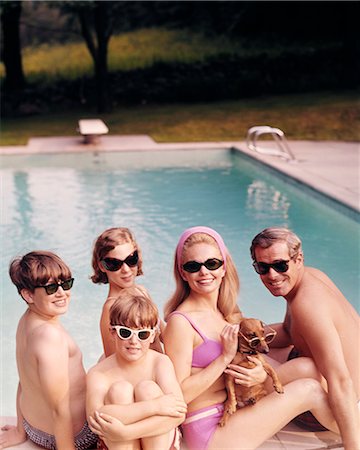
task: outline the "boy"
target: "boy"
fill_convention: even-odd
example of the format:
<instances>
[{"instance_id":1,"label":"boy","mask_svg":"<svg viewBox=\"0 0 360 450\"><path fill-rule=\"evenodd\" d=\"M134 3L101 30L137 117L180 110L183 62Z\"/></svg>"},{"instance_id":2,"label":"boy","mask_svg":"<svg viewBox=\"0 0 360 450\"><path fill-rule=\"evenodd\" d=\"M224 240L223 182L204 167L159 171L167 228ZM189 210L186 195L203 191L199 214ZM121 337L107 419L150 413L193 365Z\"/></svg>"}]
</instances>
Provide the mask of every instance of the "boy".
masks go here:
<instances>
[{"instance_id":1,"label":"boy","mask_svg":"<svg viewBox=\"0 0 360 450\"><path fill-rule=\"evenodd\" d=\"M22 257L15 258L10 265L9 274L19 293L27 304L27 309L19 321L16 337L16 355L19 378L17 398L17 426L5 426L0 436L0 447L4 448L24 442L27 437L38 445L48 449L69 450L92 448L96 445L97 437L88 427L85 414L86 376L82 361L81 351L60 323L59 317L68 311L70 292L74 280L68 266L55 254L47 251L33 251Z\"/></svg>"},{"instance_id":2,"label":"boy","mask_svg":"<svg viewBox=\"0 0 360 450\"><path fill-rule=\"evenodd\" d=\"M115 346L115 353L100 362L90 370L87 376L87 411L90 427L103 439L103 447L109 450L151 448L168 450L177 444L177 428L185 418L186 406L170 359L165 355L149 348L157 335L158 311L149 297L136 287L130 287L122 290L110 309L110 327Z\"/></svg>"}]
</instances>

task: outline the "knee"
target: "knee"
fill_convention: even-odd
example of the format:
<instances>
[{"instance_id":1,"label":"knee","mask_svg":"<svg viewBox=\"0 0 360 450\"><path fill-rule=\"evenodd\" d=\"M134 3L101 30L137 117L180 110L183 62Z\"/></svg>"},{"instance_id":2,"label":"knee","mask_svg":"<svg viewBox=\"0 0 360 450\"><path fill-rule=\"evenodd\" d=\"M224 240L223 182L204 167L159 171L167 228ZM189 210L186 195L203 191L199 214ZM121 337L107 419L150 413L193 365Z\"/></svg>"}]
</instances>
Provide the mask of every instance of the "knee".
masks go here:
<instances>
[{"instance_id":1,"label":"knee","mask_svg":"<svg viewBox=\"0 0 360 450\"><path fill-rule=\"evenodd\" d=\"M319 381L321 380L321 376L314 362L311 358L306 357L302 357L295 360L299 362L298 368L299 372L299 378L308 378L306 377L313 378Z\"/></svg>"},{"instance_id":2,"label":"knee","mask_svg":"<svg viewBox=\"0 0 360 450\"><path fill-rule=\"evenodd\" d=\"M122 382L117 382L113 383L109 389L105 398L105 404L123 404L132 403L134 400L134 389L131 383L124 381L120 381Z\"/></svg>"},{"instance_id":3,"label":"knee","mask_svg":"<svg viewBox=\"0 0 360 450\"><path fill-rule=\"evenodd\" d=\"M149 380L145 380L137 384L135 388L135 397L136 401L146 400L150 400L158 397L162 395L163 395L163 393L159 386L153 381Z\"/></svg>"}]
</instances>

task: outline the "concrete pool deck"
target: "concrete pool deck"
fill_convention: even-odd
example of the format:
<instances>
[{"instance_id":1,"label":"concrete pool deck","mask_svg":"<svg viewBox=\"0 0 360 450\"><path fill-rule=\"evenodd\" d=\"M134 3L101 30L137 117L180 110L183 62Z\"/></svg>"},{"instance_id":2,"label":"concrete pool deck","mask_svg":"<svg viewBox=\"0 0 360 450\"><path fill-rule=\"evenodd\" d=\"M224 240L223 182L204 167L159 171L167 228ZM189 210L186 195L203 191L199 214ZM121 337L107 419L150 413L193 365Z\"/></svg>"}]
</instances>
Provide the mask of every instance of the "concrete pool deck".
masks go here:
<instances>
[{"instance_id":1,"label":"concrete pool deck","mask_svg":"<svg viewBox=\"0 0 360 450\"><path fill-rule=\"evenodd\" d=\"M145 151L197 150L226 149L232 148L239 151L300 183L304 184L313 190L319 192L356 213L360 212L360 142L322 141L289 141L289 145L296 158L297 162L288 162L278 157L257 153L248 149L245 141L179 143L157 143L150 137L146 135L120 135L118 136L103 136L97 144L84 144L82 137L64 137L34 138L30 139L27 146L14 146L8 147L0 146L0 155L21 154L31 155L47 153L82 152ZM274 146L274 142L262 141L258 143L269 147Z\"/></svg>"},{"instance_id":2,"label":"concrete pool deck","mask_svg":"<svg viewBox=\"0 0 360 450\"><path fill-rule=\"evenodd\" d=\"M184 143L157 143L147 135L132 136L103 136L97 144L84 144L81 136L75 137L64 137L36 138L30 139L27 146L0 147L0 155L13 155L17 154L32 155L50 153L81 152L147 151L196 150L210 150L233 148L283 174L323 194L337 203L344 205L349 211L355 215L360 212L359 192L360 184L360 143L356 142L310 141L289 141L289 145L298 162L294 163L289 163L277 157L261 154L248 150L245 141ZM340 437L330 432L308 432L291 423L258 448L262 450L298 450L343 449ZM20 445L12 448L27 450L41 448L28 441ZM15 423L15 417L0 417L1 426L7 423ZM271 141L266 141L266 146L271 145Z\"/></svg>"}]
</instances>

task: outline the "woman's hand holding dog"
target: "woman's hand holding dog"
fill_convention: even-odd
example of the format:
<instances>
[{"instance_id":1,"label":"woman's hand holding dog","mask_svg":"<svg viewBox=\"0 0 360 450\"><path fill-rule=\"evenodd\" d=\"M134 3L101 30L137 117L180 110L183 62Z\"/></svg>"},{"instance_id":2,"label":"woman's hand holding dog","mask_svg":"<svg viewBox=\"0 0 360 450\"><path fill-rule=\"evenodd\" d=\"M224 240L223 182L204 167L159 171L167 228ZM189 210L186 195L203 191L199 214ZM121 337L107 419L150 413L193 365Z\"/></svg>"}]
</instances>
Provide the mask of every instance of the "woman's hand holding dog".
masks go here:
<instances>
[{"instance_id":1,"label":"woman's hand holding dog","mask_svg":"<svg viewBox=\"0 0 360 450\"><path fill-rule=\"evenodd\" d=\"M260 360L251 356L247 356L248 360L254 364L254 368L247 368L237 365L233 364L229 364L227 369L224 372L234 377L234 382L247 387L251 387L266 382L267 374Z\"/></svg>"},{"instance_id":2,"label":"woman's hand holding dog","mask_svg":"<svg viewBox=\"0 0 360 450\"><path fill-rule=\"evenodd\" d=\"M230 364L234 357L237 351L239 326L238 324L236 325L226 325L223 329L220 336L223 348L223 352L222 353L227 364Z\"/></svg>"}]
</instances>

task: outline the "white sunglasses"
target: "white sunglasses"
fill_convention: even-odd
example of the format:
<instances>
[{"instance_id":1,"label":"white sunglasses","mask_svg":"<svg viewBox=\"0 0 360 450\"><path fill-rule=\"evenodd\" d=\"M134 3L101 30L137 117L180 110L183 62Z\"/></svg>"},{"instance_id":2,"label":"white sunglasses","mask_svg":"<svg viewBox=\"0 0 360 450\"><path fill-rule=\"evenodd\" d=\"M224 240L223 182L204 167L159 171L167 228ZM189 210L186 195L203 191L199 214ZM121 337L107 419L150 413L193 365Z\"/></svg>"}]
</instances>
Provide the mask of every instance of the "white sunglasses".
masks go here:
<instances>
[{"instance_id":1,"label":"white sunglasses","mask_svg":"<svg viewBox=\"0 0 360 450\"><path fill-rule=\"evenodd\" d=\"M149 328L137 330L131 329L127 327L119 325L111 325L112 329L116 330L116 332L120 339L124 340L128 340L131 339L134 334L135 334L138 340L142 341L146 341L153 335L155 330L153 329L149 329Z\"/></svg>"}]
</instances>

